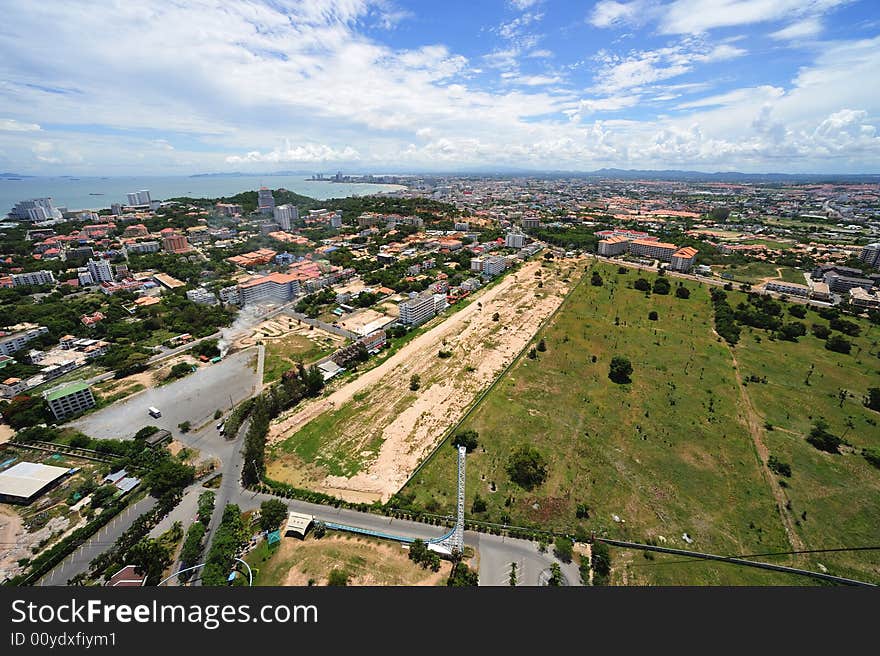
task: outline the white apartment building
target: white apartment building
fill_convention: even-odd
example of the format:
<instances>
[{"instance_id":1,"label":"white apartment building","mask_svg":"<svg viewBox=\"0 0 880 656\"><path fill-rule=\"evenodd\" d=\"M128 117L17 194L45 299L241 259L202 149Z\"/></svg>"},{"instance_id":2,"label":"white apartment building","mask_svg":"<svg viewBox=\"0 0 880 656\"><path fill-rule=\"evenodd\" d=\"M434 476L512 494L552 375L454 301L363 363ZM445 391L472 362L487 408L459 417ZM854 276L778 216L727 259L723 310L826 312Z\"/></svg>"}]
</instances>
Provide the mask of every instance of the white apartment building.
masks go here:
<instances>
[{"instance_id":1,"label":"white apartment building","mask_svg":"<svg viewBox=\"0 0 880 656\"><path fill-rule=\"evenodd\" d=\"M221 301L227 303L238 304L240 301L240 293L237 285L233 285L231 286L220 289L218 293Z\"/></svg>"},{"instance_id":2,"label":"white apartment building","mask_svg":"<svg viewBox=\"0 0 880 656\"><path fill-rule=\"evenodd\" d=\"M273 273L268 275L250 280L238 285L239 297L240 302L245 305L262 301L271 301L284 303L293 299L300 293L300 283L298 279L291 275L279 273Z\"/></svg>"},{"instance_id":3,"label":"white apartment building","mask_svg":"<svg viewBox=\"0 0 880 656\"><path fill-rule=\"evenodd\" d=\"M611 257L625 253L629 247L629 241L626 237L620 236L612 236L607 238L603 239L598 242L598 253L599 255Z\"/></svg>"},{"instance_id":4,"label":"white apartment building","mask_svg":"<svg viewBox=\"0 0 880 656\"><path fill-rule=\"evenodd\" d=\"M329 220L329 224L331 228L337 229L342 227L342 215L340 211L331 216Z\"/></svg>"},{"instance_id":5,"label":"white apartment building","mask_svg":"<svg viewBox=\"0 0 880 656\"><path fill-rule=\"evenodd\" d=\"M130 206L143 206L150 205L151 199L149 190L139 190L141 191L127 193L127 204Z\"/></svg>"},{"instance_id":6,"label":"white apartment building","mask_svg":"<svg viewBox=\"0 0 880 656\"><path fill-rule=\"evenodd\" d=\"M38 326L34 324L20 324L17 326L13 326L8 334L0 330L0 355L5 355L10 356L25 346L30 341L48 332L48 328L44 326Z\"/></svg>"},{"instance_id":7,"label":"white apartment building","mask_svg":"<svg viewBox=\"0 0 880 656\"><path fill-rule=\"evenodd\" d=\"M880 242L867 244L862 250L859 256L860 260L872 267L876 269L880 269Z\"/></svg>"},{"instance_id":8,"label":"white apartment building","mask_svg":"<svg viewBox=\"0 0 880 656\"><path fill-rule=\"evenodd\" d=\"M275 221L279 224L282 230L289 233L299 218L298 208L294 205L288 204L276 206L273 213Z\"/></svg>"},{"instance_id":9,"label":"white apartment building","mask_svg":"<svg viewBox=\"0 0 880 656\"><path fill-rule=\"evenodd\" d=\"M8 214L11 218L23 221L39 222L54 219L61 219L62 215L61 211L54 207L52 197L36 198L18 202Z\"/></svg>"},{"instance_id":10,"label":"white apartment building","mask_svg":"<svg viewBox=\"0 0 880 656\"><path fill-rule=\"evenodd\" d=\"M512 232L508 232L505 237L505 247L510 248L522 249L525 244L525 237L522 233Z\"/></svg>"},{"instance_id":11,"label":"white apartment building","mask_svg":"<svg viewBox=\"0 0 880 656\"><path fill-rule=\"evenodd\" d=\"M482 274L489 276L495 276L506 270L507 266L507 261L505 258L497 256L489 256L482 259Z\"/></svg>"},{"instance_id":12,"label":"white apartment building","mask_svg":"<svg viewBox=\"0 0 880 656\"><path fill-rule=\"evenodd\" d=\"M810 296L811 290L809 286L794 283L790 283L782 281L768 281L765 285L765 290L806 298Z\"/></svg>"},{"instance_id":13,"label":"white apartment building","mask_svg":"<svg viewBox=\"0 0 880 656\"><path fill-rule=\"evenodd\" d=\"M698 251L692 247L682 247L675 252L671 258L671 269L683 272L688 272L694 264Z\"/></svg>"},{"instance_id":14,"label":"white apartment building","mask_svg":"<svg viewBox=\"0 0 880 656\"><path fill-rule=\"evenodd\" d=\"M679 250L678 246L668 243L658 242L639 239L629 242L629 252L634 255L670 262L673 255Z\"/></svg>"},{"instance_id":15,"label":"white apartment building","mask_svg":"<svg viewBox=\"0 0 880 656\"><path fill-rule=\"evenodd\" d=\"M261 213L266 214L272 214L275 207L275 201L271 190L265 187L261 187L258 192L258 208Z\"/></svg>"},{"instance_id":16,"label":"white apartment building","mask_svg":"<svg viewBox=\"0 0 880 656\"><path fill-rule=\"evenodd\" d=\"M217 298L214 294L203 287L198 287L198 288L186 291L186 296L189 300L198 304L209 305L214 305L218 303Z\"/></svg>"},{"instance_id":17,"label":"white apartment building","mask_svg":"<svg viewBox=\"0 0 880 656\"><path fill-rule=\"evenodd\" d=\"M138 242L126 245L125 248L126 252L130 254L140 254L158 252L161 247L160 243L157 241L146 241L144 242Z\"/></svg>"},{"instance_id":18,"label":"white apartment building","mask_svg":"<svg viewBox=\"0 0 880 656\"><path fill-rule=\"evenodd\" d=\"M88 271L94 284L99 284L103 282L113 282L114 279L110 262L107 260L101 259L99 260L89 260L87 264Z\"/></svg>"},{"instance_id":19,"label":"white apartment building","mask_svg":"<svg viewBox=\"0 0 880 656\"><path fill-rule=\"evenodd\" d=\"M11 274L12 283L14 287L21 286L34 285L55 284L55 278L51 271L43 270L34 272L15 274Z\"/></svg>"},{"instance_id":20,"label":"white apartment building","mask_svg":"<svg viewBox=\"0 0 880 656\"><path fill-rule=\"evenodd\" d=\"M55 417L60 420L88 409L96 405L94 397L88 384L83 381L78 381L73 383L62 384L43 393L44 398Z\"/></svg>"},{"instance_id":21,"label":"white apartment building","mask_svg":"<svg viewBox=\"0 0 880 656\"><path fill-rule=\"evenodd\" d=\"M405 325L418 326L435 316L437 312L437 303L433 295L429 294L423 294L412 297L405 301L399 302L399 322Z\"/></svg>"}]
</instances>

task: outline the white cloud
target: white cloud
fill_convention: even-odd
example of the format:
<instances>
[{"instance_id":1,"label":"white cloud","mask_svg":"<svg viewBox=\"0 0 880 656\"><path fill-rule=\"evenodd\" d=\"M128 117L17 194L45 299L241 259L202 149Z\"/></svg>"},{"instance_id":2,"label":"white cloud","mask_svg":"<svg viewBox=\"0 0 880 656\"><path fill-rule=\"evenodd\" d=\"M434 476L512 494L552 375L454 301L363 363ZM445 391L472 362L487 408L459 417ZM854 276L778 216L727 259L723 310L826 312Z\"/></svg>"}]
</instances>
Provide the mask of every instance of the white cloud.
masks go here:
<instances>
[{"instance_id":1,"label":"white cloud","mask_svg":"<svg viewBox=\"0 0 880 656\"><path fill-rule=\"evenodd\" d=\"M19 132L26 132L41 131L40 125L33 123L25 123L9 118L0 118L0 131Z\"/></svg>"},{"instance_id":2,"label":"white cloud","mask_svg":"<svg viewBox=\"0 0 880 656\"><path fill-rule=\"evenodd\" d=\"M277 148L268 152L251 151L242 156L228 156L225 161L230 164L251 163L314 163L343 161L347 162L358 161L361 157L358 151L348 146L341 149L336 149L323 144L309 144L293 146L288 139L283 148Z\"/></svg>"},{"instance_id":3,"label":"white cloud","mask_svg":"<svg viewBox=\"0 0 880 656\"><path fill-rule=\"evenodd\" d=\"M547 49L539 49L531 51L527 55L527 57L532 58L551 58L554 56L553 52Z\"/></svg>"},{"instance_id":4,"label":"white cloud","mask_svg":"<svg viewBox=\"0 0 880 656\"><path fill-rule=\"evenodd\" d=\"M758 23L788 20L801 17L813 18L855 0L672 0L665 2L658 0L602 0L596 4L587 21L596 27L605 28L642 24L649 21L658 20L660 32L666 34L700 34L716 28L741 26ZM805 24L801 29L809 27Z\"/></svg>"},{"instance_id":5,"label":"white cloud","mask_svg":"<svg viewBox=\"0 0 880 656\"><path fill-rule=\"evenodd\" d=\"M511 6L519 10L525 10L537 5L543 2L545 0L509 0Z\"/></svg>"},{"instance_id":6,"label":"white cloud","mask_svg":"<svg viewBox=\"0 0 880 656\"><path fill-rule=\"evenodd\" d=\"M553 84L558 84L563 80L558 76L552 75L524 75L513 78L512 81L520 85L533 86L537 86Z\"/></svg>"},{"instance_id":7,"label":"white cloud","mask_svg":"<svg viewBox=\"0 0 880 656\"><path fill-rule=\"evenodd\" d=\"M623 57L603 51L596 58L600 65L593 91L600 93L614 94L622 90L640 87L683 75L694 70L696 64L707 64L731 59L745 55L746 51L729 44L709 45L697 39L689 39L674 45L654 50L634 51Z\"/></svg>"},{"instance_id":8,"label":"white cloud","mask_svg":"<svg viewBox=\"0 0 880 656\"><path fill-rule=\"evenodd\" d=\"M814 38L820 34L823 28L822 23L817 17L810 17L791 24L770 34L771 37L777 40L789 41Z\"/></svg>"}]
</instances>

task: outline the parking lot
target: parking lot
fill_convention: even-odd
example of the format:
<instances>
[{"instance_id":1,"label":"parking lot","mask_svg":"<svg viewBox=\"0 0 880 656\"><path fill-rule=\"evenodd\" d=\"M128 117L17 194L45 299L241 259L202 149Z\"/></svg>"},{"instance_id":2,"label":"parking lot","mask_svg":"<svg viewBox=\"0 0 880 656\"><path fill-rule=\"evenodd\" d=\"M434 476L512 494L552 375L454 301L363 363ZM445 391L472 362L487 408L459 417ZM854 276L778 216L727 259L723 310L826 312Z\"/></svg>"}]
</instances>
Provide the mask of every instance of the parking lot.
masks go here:
<instances>
[{"instance_id":1,"label":"parking lot","mask_svg":"<svg viewBox=\"0 0 880 656\"><path fill-rule=\"evenodd\" d=\"M179 424L189 421L193 429L212 420L217 409L227 412L232 405L248 397L256 391L258 383L256 368L257 351L250 349L229 356L219 363L205 367L181 379L163 386L148 389L127 399L74 421L70 425L93 437L103 439L121 439L130 438L144 425L153 425L169 430L176 437L180 437ZM151 406L160 410L162 417L152 418L147 411Z\"/></svg>"}]
</instances>

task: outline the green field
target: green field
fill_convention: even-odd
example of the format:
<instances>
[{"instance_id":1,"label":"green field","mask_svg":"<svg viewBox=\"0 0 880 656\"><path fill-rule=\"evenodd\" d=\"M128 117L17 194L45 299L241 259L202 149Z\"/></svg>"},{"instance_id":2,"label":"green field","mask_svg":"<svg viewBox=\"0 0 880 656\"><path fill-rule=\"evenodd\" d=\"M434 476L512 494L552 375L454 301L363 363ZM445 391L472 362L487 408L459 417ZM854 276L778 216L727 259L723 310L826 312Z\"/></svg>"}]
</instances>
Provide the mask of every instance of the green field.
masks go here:
<instances>
[{"instance_id":1,"label":"green field","mask_svg":"<svg viewBox=\"0 0 880 656\"><path fill-rule=\"evenodd\" d=\"M301 335L291 334L279 339L265 340L265 356L263 382L267 383L279 380L284 372L294 367L297 362L312 363L336 350L332 344L341 345L330 340L323 340L328 345L324 346L314 340Z\"/></svg>"},{"instance_id":2,"label":"green field","mask_svg":"<svg viewBox=\"0 0 880 656\"><path fill-rule=\"evenodd\" d=\"M786 493L797 521L797 530L810 549L823 549L880 544L880 470L873 467L860 455L862 447L880 449L880 414L867 409L862 402L868 387L880 385L880 360L878 356L879 327L860 320L862 335L852 339L854 347L850 356L826 350L823 342L812 335L800 337L798 342L768 341L763 331L745 332L736 352L743 376L755 375L768 380L766 384L748 384L748 391L756 409L773 430L765 430L765 442L772 453L793 468ZM870 551L858 553L832 553L817 556L811 560L830 568L836 573L880 581L880 552ZM803 440L816 417L823 417L829 424L829 430L852 444L840 456L820 452ZM809 311L804 323L829 324L815 312ZM845 390L846 397L841 401L840 391Z\"/></svg>"},{"instance_id":3,"label":"green field","mask_svg":"<svg viewBox=\"0 0 880 656\"><path fill-rule=\"evenodd\" d=\"M731 274L736 282L745 282L755 284L766 278L778 278L777 265L767 262L753 261L742 265L731 265L718 270L724 274ZM803 283L803 278L801 278L801 283Z\"/></svg>"},{"instance_id":4,"label":"green field","mask_svg":"<svg viewBox=\"0 0 880 656\"><path fill-rule=\"evenodd\" d=\"M745 329L736 350L742 376L767 374L768 384L752 383L745 387L757 412L779 428L756 436L795 471L786 490L792 509L778 508L770 486L779 484L765 473L747 424L730 348L715 336L708 289L687 281L690 299L645 294L630 288L639 273L616 274L616 267L597 266L606 282L602 288L583 282L543 334L548 349L535 360L522 357L461 425L479 432L479 447L467 457L468 512L477 493L487 502L487 511L472 516L477 519L574 531L580 529L638 541L654 539L671 546L723 554L747 554L791 551L780 513L787 512L808 548L880 544L880 473L856 454L830 456L819 452L802 439L812 420L802 408L821 409L835 433L842 434L847 415L857 425L845 437L859 447L880 442L880 432L866 420L879 416L859 406L870 376L880 368L876 355L877 327L857 341L863 352L848 357L827 351L812 335L796 343L770 341L768 332ZM811 580L727 565L684 562L614 550L614 582L634 584L808 584ZM455 481L455 451L446 443L400 493L400 503L443 513L453 512ZM521 443L533 444L548 461L548 481L531 492L514 485L505 470L509 453ZM856 555L773 557L772 562L818 569L819 562L835 573L880 581L875 556ZM630 358L634 368L631 384L619 385L608 380L609 361L617 354ZM835 410L838 384L847 379L854 397ZM817 362L810 388L802 384L810 362ZM589 519L576 519L577 504L588 505ZM650 310L658 311L659 321L646 319ZM732 306L746 295L731 294Z\"/></svg>"},{"instance_id":5,"label":"green field","mask_svg":"<svg viewBox=\"0 0 880 656\"><path fill-rule=\"evenodd\" d=\"M806 282L803 271L788 267L780 267L781 279L786 282L804 285Z\"/></svg>"}]
</instances>

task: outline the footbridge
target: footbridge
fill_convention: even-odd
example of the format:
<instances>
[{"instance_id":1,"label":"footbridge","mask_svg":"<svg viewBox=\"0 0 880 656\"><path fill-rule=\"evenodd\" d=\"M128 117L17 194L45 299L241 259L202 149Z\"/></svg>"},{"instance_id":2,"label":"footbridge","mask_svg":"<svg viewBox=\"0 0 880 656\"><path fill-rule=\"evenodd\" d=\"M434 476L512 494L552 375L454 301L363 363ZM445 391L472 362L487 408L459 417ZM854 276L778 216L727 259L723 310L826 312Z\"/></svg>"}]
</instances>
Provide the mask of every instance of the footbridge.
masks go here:
<instances>
[{"instance_id":1,"label":"footbridge","mask_svg":"<svg viewBox=\"0 0 880 656\"><path fill-rule=\"evenodd\" d=\"M424 540L430 550L446 555L461 554L464 547L464 539L465 475L466 447L458 446L458 455L457 511L455 525L446 533L437 537ZM395 541L406 544L411 544L416 538L390 532L380 531L334 522L324 522L324 526L329 529Z\"/></svg>"}]
</instances>

